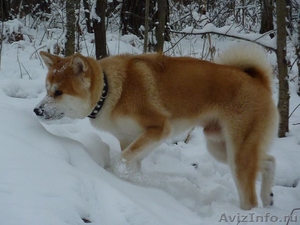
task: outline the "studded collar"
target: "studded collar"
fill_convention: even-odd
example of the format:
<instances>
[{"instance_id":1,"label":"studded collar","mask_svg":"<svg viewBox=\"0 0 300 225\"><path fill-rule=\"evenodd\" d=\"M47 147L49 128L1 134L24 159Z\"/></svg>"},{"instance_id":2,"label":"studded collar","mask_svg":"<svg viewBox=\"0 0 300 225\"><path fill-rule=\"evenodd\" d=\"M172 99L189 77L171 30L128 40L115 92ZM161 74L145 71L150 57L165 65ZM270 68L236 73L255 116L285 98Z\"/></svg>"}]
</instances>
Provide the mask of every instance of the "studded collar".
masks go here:
<instances>
[{"instance_id":1,"label":"studded collar","mask_svg":"<svg viewBox=\"0 0 300 225\"><path fill-rule=\"evenodd\" d=\"M92 119L95 119L97 114L99 113L108 95L108 85L106 75L103 71L103 87L102 94L100 98L100 99L90 115L88 117Z\"/></svg>"}]
</instances>

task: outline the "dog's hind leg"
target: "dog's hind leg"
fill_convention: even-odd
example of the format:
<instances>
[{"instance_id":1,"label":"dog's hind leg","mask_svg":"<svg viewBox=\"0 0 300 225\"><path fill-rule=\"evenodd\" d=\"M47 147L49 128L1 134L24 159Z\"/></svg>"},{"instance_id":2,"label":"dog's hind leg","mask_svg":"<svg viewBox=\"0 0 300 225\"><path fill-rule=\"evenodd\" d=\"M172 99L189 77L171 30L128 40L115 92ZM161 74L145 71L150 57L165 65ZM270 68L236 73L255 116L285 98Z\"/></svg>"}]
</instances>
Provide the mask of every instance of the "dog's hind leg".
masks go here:
<instances>
[{"instance_id":1,"label":"dog's hind leg","mask_svg":"<svg viewBox=\"0 0 300 225\"><path fill-rule=\"evenodd\" d=\"M245 210L249 210L258 205L255 187L256 179L259 168L259 162L258 143L254 141L255 139L247 137L247 140L241 141L241 137L235 137L235 140L229 141L233 143L227 144L227 150L228 164L230 165L231 171L235 181L239 196L240 204L240 208Z\"/></svg>"},{"instance_id":2,"label":"dog's hind leg","mask_svg":"<svg viewBox=\"0 0 300 225\"><path fill-rule=\"evenodd\" d=\"M262 161L260 170L262 175L261 192L260 194L262 201L264 207L268 207L273 205L273 196L272 188L274 183L275 169L276 166L275 159L274 157L270 155L266 155Z\"/></svg>"}]
</instances>

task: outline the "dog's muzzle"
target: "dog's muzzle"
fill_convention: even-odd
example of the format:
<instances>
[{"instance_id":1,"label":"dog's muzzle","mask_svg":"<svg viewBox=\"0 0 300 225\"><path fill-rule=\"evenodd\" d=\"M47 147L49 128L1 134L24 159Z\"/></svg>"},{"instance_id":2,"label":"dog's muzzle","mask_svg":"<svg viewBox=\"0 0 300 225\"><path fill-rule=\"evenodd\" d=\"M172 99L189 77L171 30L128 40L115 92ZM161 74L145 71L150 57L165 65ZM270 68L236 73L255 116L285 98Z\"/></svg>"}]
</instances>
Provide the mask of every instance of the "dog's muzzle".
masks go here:
<instances>
[{"instance_id":1,"label":"dog's muzzle","mask_svg":"<svg viewBox=\"0 0 300 225\"><path fill-rule=\"evenodd\" d=\"M65 115L59 109L58 111L57 105L54 103L53 98L46 96L33 110L36 115L41 118L47 120L55 119L59 119L63 117Z\"/></svg>"},{"instance_id":2,"label":"dog's muzzle","mask_svg":"<svg viewBox=\"0 0 300 225\"><path fill-rule=\"evenodd\" d=\"M46 120L61 119L64 115L64 113L58 113L54 107L52 110L49 110L45 111L45 109L41 108L34 108L34 110L33 110L36 115L41 118Z\"/></svg>"}]
</instances>

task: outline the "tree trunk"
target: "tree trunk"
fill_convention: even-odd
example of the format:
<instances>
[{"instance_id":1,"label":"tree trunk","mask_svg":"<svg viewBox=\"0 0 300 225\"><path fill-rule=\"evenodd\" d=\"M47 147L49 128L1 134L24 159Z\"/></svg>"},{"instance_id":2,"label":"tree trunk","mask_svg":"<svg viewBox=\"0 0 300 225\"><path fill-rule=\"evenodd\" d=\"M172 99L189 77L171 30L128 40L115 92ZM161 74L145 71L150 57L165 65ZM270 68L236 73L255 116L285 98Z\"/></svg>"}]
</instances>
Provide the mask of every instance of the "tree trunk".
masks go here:
<instances>
[{"instance_id":1,"label":"tree trunk","mask_svg":"<svg viewBox=\"0 0 300 225\"><path fill-rule=\"evenodd\" d=\"M297 93L300 97L300 12L298 12L298 22L297 26L298 32L298 43L296 47L296 55L298 58L297 62L298 70L298 88Z\"/></svg>"},{"instance_id":2,"label":"tree trunk","mask_svg":"<svg viewBox=\"0 0 300 225\"><path fill-rule=\"evenodd\" d=\"M261 33L262 34L272 30L274 30L273 19L273 0L260 0L261 4L261 27L259 33ZM270 34L270 37L273 38L274 36L274 34Z\"/></svg>"},{"instance_id":3,"label":"tree trunk","mask_svg":"<svg viewBox=\"0 0 300 225\"><path fill-rule=\"evenodd\" d=\"M145 0L141 1L142 0L123 0L122 3L121 14L122 34L123 35L128 34L128 31L129 32L138 36L142 39L142 36L140 30L140 25L144 25L145 9Z\"/></svg>"},{"instance_id":4,"label":"tree trunk","mask_svg":"<svg viewBox=\"0 0 300 225\"><path fill-rule=\"evenodd\" d=\"M287 68L286 53L286 34L287 36L286 27L286 2L282 0L276 0L277 25L277 60L278 64L279 86L279 97L278 106L280 117L281 117L279 126L279 130L278 137L285 137L287 132L289 131L289 97L290 99L289 92L289 80Z\"/></svg>"},{"instance_id":5,"label":"tree trunk","mask_svg":"<svg viewBox=\"0 0 300 225\"><path fill-rule=\"evenodd\" d=\"M163 51L164 39L165 39L164 34L165 36L165 29L167 10L167 0L159 0L157 4L158 4L158 24L156 27L156 38L157 42L156 49L157 52Z\"/></svg>"},{"instance_id":6,"label":"tree trunk","mask_svg":"<svg viewBox=\"0 0 300 225\"><path fill-rule=\"evenodd\" d=\"M90 8L89 4L87 0L83 0L83 4L85 12L85 18L86 22L87 30L88 33L92 33L93 32L91 24L90 15Z\"/></svg>"},{"instance_id":7,"label":"tree trunk","mask_svg":"<svg viewBox=\"0 0 300 225\"><path fill-rule=\"evenodd\" d=\"M93 7L95 7L95 11L96 15L94 15L93 20L94 36L95 38L96 58L99 59L103 58L107 56L106 43L106 38L105 19L105 14L107 5L107 1L105 0L97 0Z\"/></svg>"},{"instance_id":8,"label":"tree trunk","mask_svg":"<svg viewBox=\"0 0 300 225\"><path fill-rule=\"evenodd\" d=\"M6 21L10 19L10 1L8 0L1 0L0 9L1 17L2 21Z\"/></svg>"},{"instance_id":9,"label":"tree trunk","mask_svg":"<svg viewBox=\"0 0 300 225\"><path fill-rule=\"evenodd\" d=\"M66 33L65 52L65 56L69 56L75 53L75 44L76 26L76 20L75 11L76 7L78 4L78 0L74 1L75 0L66 0L66 15L67 19L66 28Z\"/></svg>"},{"instance_id":10,"label":"tree trunk","mask_svg":"<svg viewBox=\"0 0 300 225\"><path fill-rule=\"evenodd\" d=\"M148 40L149 24L149 12L150 0L146 0L145 11L145 23L144 38L144 47L143 52L146 53L148 48Z\"/></svg>"},{"instance_id":11,"label":"tree trunk","mask_svg":"<svg viewBox=\"0 0 300 225\"><path fill-rule=\"evenodd\" d=\"M245 29L245 0L241 0L242 8L242 16L241 21L243 29Z\"/></svg>"},{"instance_id":12,"label":"tree trunk","mask_svg":"<svg viewBox=\"0 0 300 225\"><path fill-rule=\"evenodd\" d=\"M5 4L5 7L8 7L7 10L6 14L9 15L9 19L16 18L16 17L21 18L25 17L26 15L31 14L31 16L36 17L38 12L41 12L50 13L50 1L30 0L1 0L1 4Z\"/></svg>"},{"instance_id":13,"label":"tree trunk","mask_svg":"<svg viewBox=\"0 0 300 225\"><path fill-rule=\"evenodd\" d=\"M286 12L287 24L286 26L289 32L289 34L291 37L293 33L293 29L292 14L292 7L291 0L286 0Z\"/></svg>"}]
</instances>

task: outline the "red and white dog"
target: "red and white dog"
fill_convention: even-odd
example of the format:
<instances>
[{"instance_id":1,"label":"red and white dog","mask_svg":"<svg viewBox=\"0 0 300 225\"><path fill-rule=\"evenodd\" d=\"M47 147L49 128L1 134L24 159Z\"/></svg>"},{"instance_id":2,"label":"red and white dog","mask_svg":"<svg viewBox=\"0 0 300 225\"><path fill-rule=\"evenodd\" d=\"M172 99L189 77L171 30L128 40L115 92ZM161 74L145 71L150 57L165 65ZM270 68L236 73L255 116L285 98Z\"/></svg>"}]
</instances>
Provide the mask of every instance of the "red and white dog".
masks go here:
<instances>
[{"instance_id":1,"label":"red and white dog","mask_svg":"<svg viewBox=\"0 0 300 225\"><path fill-rule=\"evenodd\" d=\"M264 206L269 206L273 204L272 188L275 168L275 159L267 153L271 142L277 131L278 123L278 112L272 98L272 72L262 48L252 44L245 44L232 47L219 56L218 64L189 57L169 57L161 54L121 55L109 57L98 61L92 58L83 56L77 53L72 56L64 58L44 52L39 53L49 69L46 81L47 96L33 109L36 115L47 120L65 117L80 118L91 117L91 123L97 128L108 131L119 139L122 150L122 157L126 160L126 164L137 162L167 139L174 135L196 126L202 126L207 139L207 149L217 160L229 164L234 178L239 195L241 208L248 210L258 205L255 188L255 183L258 172L262 172L261 198Z\"/></svg>"}]
</instances>

